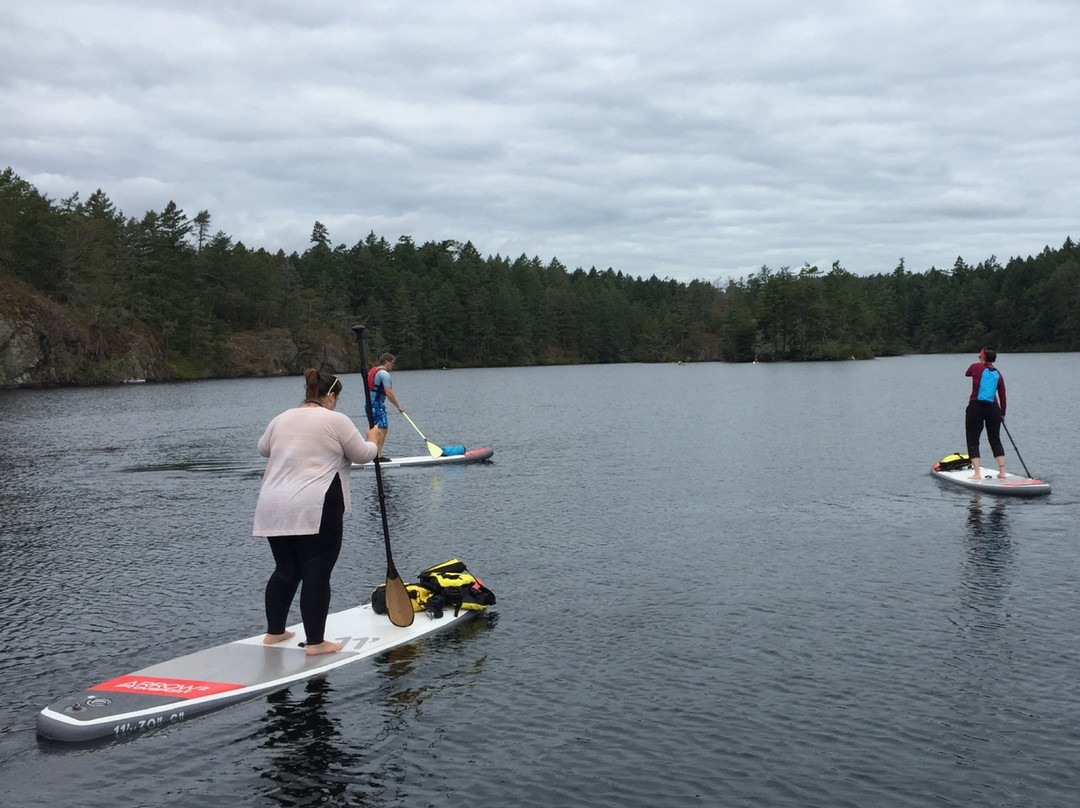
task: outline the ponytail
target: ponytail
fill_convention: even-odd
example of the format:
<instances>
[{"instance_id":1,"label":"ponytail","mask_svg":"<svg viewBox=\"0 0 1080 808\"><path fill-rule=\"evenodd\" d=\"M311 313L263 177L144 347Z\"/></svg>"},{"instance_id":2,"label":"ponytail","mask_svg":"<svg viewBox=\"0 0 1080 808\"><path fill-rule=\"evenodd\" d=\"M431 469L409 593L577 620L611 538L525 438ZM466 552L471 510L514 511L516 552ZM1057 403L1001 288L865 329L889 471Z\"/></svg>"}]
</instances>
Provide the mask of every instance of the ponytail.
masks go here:
<instances>
[{"instance_id":1,"label":"ponytail","mask_svg":"<svg viewBox=\"0 0 1080 808\"><path fill-rule=\"evenodd\" d=\"M340 393L342 388L341 383L337 376L311 368L304 370L305 384L305 402L317 402L331 393Z\"/></svg>"}]
</instances>

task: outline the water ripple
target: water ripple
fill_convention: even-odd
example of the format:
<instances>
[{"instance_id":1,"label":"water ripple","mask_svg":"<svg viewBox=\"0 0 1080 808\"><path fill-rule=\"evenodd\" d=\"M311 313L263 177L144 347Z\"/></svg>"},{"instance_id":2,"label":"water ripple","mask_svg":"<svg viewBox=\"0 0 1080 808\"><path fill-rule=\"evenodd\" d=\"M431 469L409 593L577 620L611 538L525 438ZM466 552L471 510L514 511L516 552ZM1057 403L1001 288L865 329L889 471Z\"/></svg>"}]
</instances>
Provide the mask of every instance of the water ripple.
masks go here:
<instances>
[{"instance_id":1,"label":"water ripple","mask_svg":"<svg viewBox=\"0 0 1080 808\"><path fill-rule=\"evenodd\" d=\"M263 464L253 447L267 420L296 399L295 378L0 396L0 493L3 497L0 673L7 699L0 717L0 801L17 805L199 804L425 806L456 804L596 808L875 806L1071 806L1080 751L1080 607L1075 527L1080 486L1061 473L1047 502L999 501L943 490L927 474L927 464L955 439L956 424L931 411L956 357L922 357L810 367L636 366L401 374L411 400L440 402L423 421L428 432L495 446L497 465L392 474L383 482L395 560L405 576L450 557L463 557L500 597L496 609L468 626L222 712L118 744L74 749L33 739L33 714L52 699L111 676L262 629L262 589L272 564L264 541L249 534ZM334 608L365 598L386 572L380 506L373 481L355 477L343 551L334 578ZM1026 414L1025 459L1067 469L1077 427L1051 407ZM881 391L895 389L899 377L916 407L896 429L882 413ZM654 391L676 372L680 397L658 407ZM590 406L566 413L565 390L586 390ZM415 454L411 431L391 428L392 445ZM242 394L250 408L221 408L223 393ZM1072 375L1053 375L1071 396Z\"/></svg>"}]
</instances>

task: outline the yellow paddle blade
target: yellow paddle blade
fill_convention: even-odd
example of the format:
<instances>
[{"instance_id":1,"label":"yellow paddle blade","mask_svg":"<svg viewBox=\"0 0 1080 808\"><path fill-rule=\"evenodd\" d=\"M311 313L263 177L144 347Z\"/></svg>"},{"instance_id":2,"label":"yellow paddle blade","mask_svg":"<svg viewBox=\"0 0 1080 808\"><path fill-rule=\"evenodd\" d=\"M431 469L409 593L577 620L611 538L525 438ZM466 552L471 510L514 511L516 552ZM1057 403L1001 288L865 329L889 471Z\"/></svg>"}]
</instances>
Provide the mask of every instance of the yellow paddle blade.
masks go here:
<instances>
[{"instance_id":1,"label":"yellow paddle blade","mask_svg":"<svg viewBox=\"0 0 1080 808\"><path fill-rule=\"evenodd\" d=\"M427 447L430 454L432 458L437 458L442 456L443 452L442 448L431 442L427 440Z\"/></svg>"}]
</instances>

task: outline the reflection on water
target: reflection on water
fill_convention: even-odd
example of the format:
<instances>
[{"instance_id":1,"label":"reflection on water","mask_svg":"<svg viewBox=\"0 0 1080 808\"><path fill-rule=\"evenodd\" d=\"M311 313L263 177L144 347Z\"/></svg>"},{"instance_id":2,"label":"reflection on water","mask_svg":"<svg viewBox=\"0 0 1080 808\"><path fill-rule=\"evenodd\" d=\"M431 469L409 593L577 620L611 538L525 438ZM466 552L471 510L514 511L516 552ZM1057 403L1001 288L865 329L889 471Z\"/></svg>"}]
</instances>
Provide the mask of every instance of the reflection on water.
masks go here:
<instances>
[{"instance_id":1,"label":"reflection on water","mask_svg":"<svg viewBox=\"0 0 1080 808\"><path fill-rule=\"evenodd\" d=\"M965 540L965 561L961 583L963 606L976 616L971 626L973 630L999 628L1007 617L1003 605L1009 583L1009 570L1014 551L1008 514L1008 503L1001 497L985 497L976 493L969 504Z\"/></svg>"},{"instance_id":2,"label":"reflection on water","mask_svg":"<svg viewBox=\"0 0 1080 808\"><path fill-rule=\"evenodd\" d=\"M164 472L173 471L216 474L223 473L240 473L245 474L256 473L261 476L263 472L263 465L256 465L250 461L216 460L206 461L202 461L142 464L134 466L123 467L117 470L126 473Z\"/></svg>"},{"instance_id":3,"label":"reflection on water","mask_svg":"<svg viewBox=\"0 0 1080 808\"><path fill-rule=\"evenodd\" d=\"M994 588L999 588L1013 554L1013 547L1007 509L1009 504L1001 498L995 497L988 503L983 503L981 495L974 495L968 511L967 558L968 572L977 580Z\"/></svg>"},{"instance_id":4,"label":"reflection on water","mask_svg":"<svg viewBox=\"0 0 1080 808\"><path fill-rule=\"evenodd\" d=\"M385 804L388 792L399 788L405 766L403 762L416 733L414 714L424 702L448 689L468 688L483 671L486 655L469 661L458 652L480 633L491 629L496 621L484 613L441 634L388 651L374 658L378 680L376 694L365 691L356 699L356 709L369 715L347 714L349 733L342 732L341 706L350 702L349 695L334 687L327 677L316 678L267 696L267 716L256 737L261 738L259 746L269 752L266 766L259 776L272 785L264 795L279 806ZM369 713L373 702L383 707L376 714ZM439 726L434 732L441 736L448 727ZM294 696L302 687L303 695Z\"/></svg>"},{"instance_id":5,"label":"reflection on water","mask_svg":"<svg viewBox=\"0 0 1080 808\"><path fill-rule=\"evenodd\" d=\"M988 504L983 502L983 494L974 494L969 508L968 523L974 538L989 540L992 545L1007 544L1009 539L1009 526L1007 518L1007 501L1000 497L986 497L991 500Z\"/></svg>"},{"instance_id":6,"label":"reflection on water","mask_svg":"<svg viewBox=\"0 0 1080 808\"><path fill-rule=\"evenodd\" d=\"M466 667L464 663L454 671L450 679L433 681L424 676L424 684L417 688L406 687L395 690L396 680L403 679L417 671L417 663L427 654L427 641L392 648L375 659L380 677L384 680L383 697L387 704L401 706L419 706L425 699L447 687L467 686L470 679L482 673L486 657L476 659ZM470 639L493 628L497 622L498 614L493 612L485 612L455 627L453 633L437 637L436 641L444 643L447 650L459 651L459 647L467 647Z\"/></svg>"},{"instance_id":7,"label":"reflection on water","mask_svg":"<svg viewBox=\"0 0 1080 808\"><path fill-rule=\"evenodd\" d=\"M326 678L320 677L303 683L304 695L298 699L293 698L291 689L278 692L267 697L268 715L262 733L265 739L260 746L270 752L266 767L261 776L274 784L265 794L278 805L293 806L339 803L349 784L333 774L336 770L355 768L361 758L347 748L337 723L327 714L327 700L334 690Z\"/></svg>"}]
</instances>

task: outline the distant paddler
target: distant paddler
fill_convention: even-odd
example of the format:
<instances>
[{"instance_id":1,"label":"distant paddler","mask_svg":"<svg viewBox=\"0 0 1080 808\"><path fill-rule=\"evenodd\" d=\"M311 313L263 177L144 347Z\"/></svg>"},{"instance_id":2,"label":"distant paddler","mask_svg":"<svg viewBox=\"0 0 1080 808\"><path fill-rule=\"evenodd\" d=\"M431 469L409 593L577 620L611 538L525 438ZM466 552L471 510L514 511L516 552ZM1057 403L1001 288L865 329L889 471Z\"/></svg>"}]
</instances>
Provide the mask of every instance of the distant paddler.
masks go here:
<instances>
[{"instance_id":1,"label":"distant paddler","mask_svg":"<svg viewBox=\"0 0 1080 808\"><path fill-rule=\"evenodd\" d=\"M965 374L972 379L972 389L965 415L965 426L968 455L973 465L972 480L981 480L980 457L980 439L984 426L990 446L998 466L998 478L1006 478L1004 448L999 436L1006 410L1006 394L1004 380L1000 372L994 366L997 356L996 351L986 347L980 352L978 361L969 366Z\"/></svg>"},{"instance_id":2,"label":"distant paddler","mask_svg":"<svg viewBox=\"0 0 1080 808\"><path fill-rule=\"evenodd\" d=\"M392 388L392 384L390 372L395 366L395 356L389 353L383 353L378 360L378 364L368 370L368 387L370 391L370 399L374 424L374 439L378 449L377 461L386 462L391 460L383 455L383 447L388 431L388 421L385 403L388 398L402 415L406 413L397 400Z\"/></svg>"}]
</instances>

